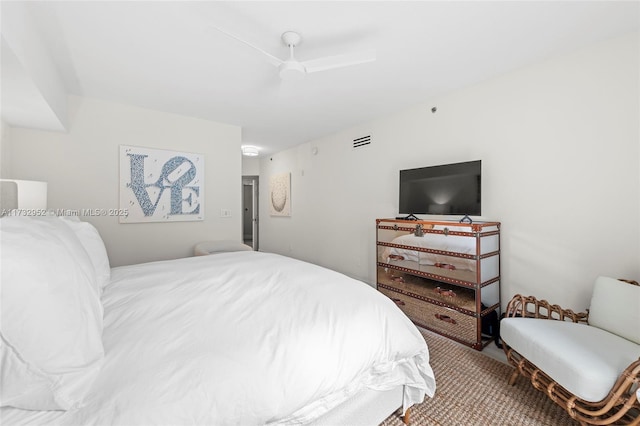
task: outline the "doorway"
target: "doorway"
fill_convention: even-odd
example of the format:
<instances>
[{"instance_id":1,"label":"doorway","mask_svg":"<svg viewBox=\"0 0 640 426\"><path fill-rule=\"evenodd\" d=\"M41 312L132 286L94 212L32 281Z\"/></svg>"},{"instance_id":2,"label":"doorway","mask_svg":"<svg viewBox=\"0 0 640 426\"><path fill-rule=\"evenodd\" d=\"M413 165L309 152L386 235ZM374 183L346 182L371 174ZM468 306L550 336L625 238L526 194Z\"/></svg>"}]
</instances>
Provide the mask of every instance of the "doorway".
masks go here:
<instances>
[{"instance_id":1,"label":"doorway","mask_svg":"<svg viewBox=\"0 0 640 426\"><path fill-rule=\"evenodd\" d=\"M245 244L251 246L256 251L259 249L258 232L259 223L258 218L258 192L259 176L243 176L242 179L243 195L242 199L243 223L243 240Z\"/></svg>"}]
</instances>

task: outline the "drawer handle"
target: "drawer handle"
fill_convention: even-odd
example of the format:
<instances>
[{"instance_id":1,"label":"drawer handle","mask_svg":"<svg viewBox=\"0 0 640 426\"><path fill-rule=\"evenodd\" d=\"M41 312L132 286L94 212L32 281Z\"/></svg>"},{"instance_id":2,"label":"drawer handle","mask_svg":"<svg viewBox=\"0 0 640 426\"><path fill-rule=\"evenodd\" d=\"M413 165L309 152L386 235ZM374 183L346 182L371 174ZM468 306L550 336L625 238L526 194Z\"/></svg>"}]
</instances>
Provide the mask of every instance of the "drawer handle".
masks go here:
<instances>
[{"instance_id":1,"label":"drawer handle","mask_svg":"<svg viewBox=\"0 0 640 426\"><path fill-rule=\"evenodd\" d=\"M400 299L394 298L390 299L397 304L399 306L404 306L405 304L405 302Z\"/></svg>"},{"instance_id":2,"label":"drawer handle","mask_svg":"<svg viewBox=\"0 0 640 426\"><path fill-rule=\"evenodd\" d=\"M457 322L452 318L450 316L438 314L435 314L435 317L440 320L446 322L453 324L457 324Z\"/></svg>"},{"instance_id":3,"label":"drawer handle","mask_svg":"<svg viewBox=\"0 0 640 426\"><path fill-rule=\"evenodd\" d=\"M437 288L434 291L438 294L448 297L457 297L457 294L452 290L446 290L439 287L435 287Z\"/></svg>"},{"instance_id":4,"label":"drawer handle","mask_svg":"<svg viewBox=\"0 0 640 426\"><path fill-rule=\"evenodd\" d=\"M454 265L443 263L438 262L433 265L436 267L437 267L450 270L454 270L456 269Z\"/></svg>"}]
</instances>

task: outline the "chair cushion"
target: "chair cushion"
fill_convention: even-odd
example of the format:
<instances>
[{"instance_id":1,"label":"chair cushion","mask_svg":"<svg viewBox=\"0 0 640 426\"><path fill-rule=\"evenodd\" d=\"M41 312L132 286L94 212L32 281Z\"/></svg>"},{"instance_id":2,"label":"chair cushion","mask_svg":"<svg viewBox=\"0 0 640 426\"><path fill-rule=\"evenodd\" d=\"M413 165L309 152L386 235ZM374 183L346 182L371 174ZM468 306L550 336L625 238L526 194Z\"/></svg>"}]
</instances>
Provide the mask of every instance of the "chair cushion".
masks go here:
<instances>
[{"instance_id":1,"label":"chair cushion","mask_svg":"<svg viewBox=\"0 0 640 426\"><path fill-rule=\"evenodd\" d=\"M526 318L506 318L501 321L501 337L507 344L570 392L586 401L597 402L605 398L624 369L640 357L640 345L598 328L585 324L553 320Z\"/></svg>"},{"instance_id":2,"label":"chair cushion","mask_svg":"<svg viewBox=\"0 0 640 426\"><path fill-rule=\"evenodd\" d=\"M640 286L633 285L613 278L605 277L598 277L595 282L589 312L589 324L623 337L636 343L640 344Z\"/></svg>"}]
</instances>

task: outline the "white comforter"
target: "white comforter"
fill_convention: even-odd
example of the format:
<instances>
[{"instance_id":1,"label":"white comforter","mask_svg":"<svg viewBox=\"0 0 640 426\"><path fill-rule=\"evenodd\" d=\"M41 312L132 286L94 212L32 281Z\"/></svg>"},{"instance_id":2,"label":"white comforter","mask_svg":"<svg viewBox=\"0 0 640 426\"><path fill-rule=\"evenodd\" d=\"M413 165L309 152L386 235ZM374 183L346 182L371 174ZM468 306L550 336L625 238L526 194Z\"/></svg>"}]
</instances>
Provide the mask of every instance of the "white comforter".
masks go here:
<instances>
[{"instance_id":1,"label":"white comforter","mask_svg":"<svg viewBox=\"0 0 640 426\"><path fill-rule=\"evenodd\" d=\"M405 383L405 408L434 394L435 382L426 345L418 330L391 301L368 285L323 268L277 255L253 252L238 252L113 268L111 282L103 293L105 359L101 372L80 409L64 412L32 412L4 408L0 414L4 424L25 423L80 425L234 425L297 424L313 420L363 388L385 390Z\"/></svg>"}]
</instances>

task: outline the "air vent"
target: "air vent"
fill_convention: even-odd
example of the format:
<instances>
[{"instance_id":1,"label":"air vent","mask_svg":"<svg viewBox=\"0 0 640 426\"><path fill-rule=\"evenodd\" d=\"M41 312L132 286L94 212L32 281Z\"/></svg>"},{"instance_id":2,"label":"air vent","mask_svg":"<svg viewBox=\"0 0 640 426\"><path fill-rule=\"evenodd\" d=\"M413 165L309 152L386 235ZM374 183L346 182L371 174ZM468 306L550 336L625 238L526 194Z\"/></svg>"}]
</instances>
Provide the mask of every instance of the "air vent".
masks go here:
<instances>
[{"instance_id":1,"label":"air vent","mask_svg":"<svg viewBox=\"0 0 640 426\"><path fill-rule=\"evenodd\" d=\"M371 135L367 135L353 140L353 149L360 148L367 146L371 144Z\"/></svg>"}]
</instances>

